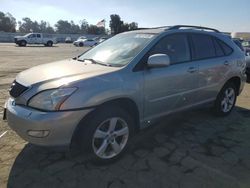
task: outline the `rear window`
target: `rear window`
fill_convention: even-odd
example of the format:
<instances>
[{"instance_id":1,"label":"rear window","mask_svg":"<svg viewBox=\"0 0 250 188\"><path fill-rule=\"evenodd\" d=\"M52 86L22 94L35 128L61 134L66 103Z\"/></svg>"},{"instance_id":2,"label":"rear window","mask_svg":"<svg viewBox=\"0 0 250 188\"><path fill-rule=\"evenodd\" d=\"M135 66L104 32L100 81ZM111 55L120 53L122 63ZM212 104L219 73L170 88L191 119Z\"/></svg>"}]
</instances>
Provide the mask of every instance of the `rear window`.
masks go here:
<instances>
[{"instance_id":1,"label":"rear window","mask_svg":"<svg viewBox=\"0 0 250 188\"><path fill-rule=\"evenodd\" d=\"M225 55L230 55L233 51L233 49L226 44L220 40L217 39L218 43L219 43L223 50Z\"/></svg>"},{"instance_id":2,"label":"rear window","mask_svg":"<svg viewBox=\"0 0 250 188\"><path fill-rule=\"evenodd\" d=\"M192 39L194 47L194 60L204 59L209 58L216 57L216 53L212 38L213 37L207 36L209 35L197 34L193 34L192 37Z\"/></svg>"},{"instance_id":3,"label":"rear window","mask_svg":"<svg viewBox=\"0 0 250 188\"><path fill-rule=\"evenodd\" d=\"M218 41L215 37L213 40L216 53L216 56L219 57L224 56L225 55L223 50L219 43L218 42Z\"/></svg>"}]
</instances>

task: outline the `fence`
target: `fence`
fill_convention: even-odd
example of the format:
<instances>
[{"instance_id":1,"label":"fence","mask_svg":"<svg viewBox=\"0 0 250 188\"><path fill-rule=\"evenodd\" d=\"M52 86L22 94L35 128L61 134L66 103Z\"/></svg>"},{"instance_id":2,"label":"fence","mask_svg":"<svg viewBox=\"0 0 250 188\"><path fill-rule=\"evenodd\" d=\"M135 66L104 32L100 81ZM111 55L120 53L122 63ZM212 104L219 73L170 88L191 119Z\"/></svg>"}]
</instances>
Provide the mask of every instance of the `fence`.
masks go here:
<instances>
[{"instance_id":1,"label":"fence","mask_svg":"<svg viewBox=\"0 0 250 188\"><path fill-rule=\"evenodd\" d=\"M66 37L71 37L72 41L76 40L78 37L83 36L88 37L86 38L90 38L101 37L105 35L97 35L81 34L45 34L43 35L48 35L53 38L56 38L57 42L64 42ZM12 33L4 32L0 32L0 42L14 42L14 37L17 36L22 36L28 33Z\"/></svg>"}]
</instances>

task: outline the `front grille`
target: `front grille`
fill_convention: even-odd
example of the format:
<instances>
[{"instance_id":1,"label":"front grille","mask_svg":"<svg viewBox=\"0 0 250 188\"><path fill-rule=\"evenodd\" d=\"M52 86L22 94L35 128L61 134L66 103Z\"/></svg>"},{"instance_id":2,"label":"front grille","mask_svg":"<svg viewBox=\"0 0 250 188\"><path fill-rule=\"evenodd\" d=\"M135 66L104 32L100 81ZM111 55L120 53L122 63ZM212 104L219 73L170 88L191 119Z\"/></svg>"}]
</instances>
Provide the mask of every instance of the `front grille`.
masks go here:
<instances>
[{"instance_id":1,"label":"front grille","mask_svg":"<svg viewBox=\"0 0 250 188\"><path fill-rule=\"evenodd\" d=\"M28 89L29 88L22 85L15 81L14 81L11 86L10 91L9 89L9 93L12 97L16 98L22 94L22 93Z\"/></svg>"}]
</instances>

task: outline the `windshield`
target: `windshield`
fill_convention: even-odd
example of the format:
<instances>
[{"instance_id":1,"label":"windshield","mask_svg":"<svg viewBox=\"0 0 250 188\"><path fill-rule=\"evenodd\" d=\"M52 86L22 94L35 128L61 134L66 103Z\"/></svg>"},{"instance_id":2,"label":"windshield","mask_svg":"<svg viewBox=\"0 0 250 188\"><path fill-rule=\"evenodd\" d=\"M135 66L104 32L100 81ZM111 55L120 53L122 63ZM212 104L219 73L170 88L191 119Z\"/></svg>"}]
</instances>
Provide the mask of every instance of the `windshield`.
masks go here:
<instances>
[{"instance_id":1,"label":"windshield","mask_svg":"<svg viewBox=\"0 0 250 188\"><path fill-rule=\"evenodd\" d=\"M82 39L86 39L86 37L82 36L78 38L78 40Z\"/></svg>"},{"instance_id":2,"label":"windshield","mask_svg":"<svg viewBox=\"0 0 250 188\"><path fill-rule=\"evenodd\" d=\"M31 33L27 33L29 34L24 35L24 37L27 37L33 34Z\"/></svg>"},{"instance_id":3,"label":"windshield","mask_svg":"<svg viewBox=\"0 0 250 188\"><path fill-rule=\"evenodd\" d=\"M94 48L88 51L82 55L77 59L81 60L88 59L92 59L97 62L99 62L112 66L118 66L118 67L126 65L150 42L155 35L151 34L126 33L125 34L121 34L117 35L110 39L100 44Z\"/></svg>"}]
</instances>

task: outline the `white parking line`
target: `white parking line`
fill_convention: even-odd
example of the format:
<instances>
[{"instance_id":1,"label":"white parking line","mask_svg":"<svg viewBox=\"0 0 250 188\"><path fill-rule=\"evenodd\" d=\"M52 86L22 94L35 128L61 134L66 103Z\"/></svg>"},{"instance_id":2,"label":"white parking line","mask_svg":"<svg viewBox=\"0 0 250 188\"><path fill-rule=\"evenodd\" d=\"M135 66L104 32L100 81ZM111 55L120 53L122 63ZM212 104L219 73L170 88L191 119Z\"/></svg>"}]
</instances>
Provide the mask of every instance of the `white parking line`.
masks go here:
<instances>
[{"instance_id":1,"label":"white parking line","mask_svg":"<svg viewBox=\"0 0 250 188\"><path fill-rule=\"evenodd\" d=\"M0 138L4 136L7 132L6 130L5 132L3 132L0 136Z\"/></svg>"}]
</instances>

